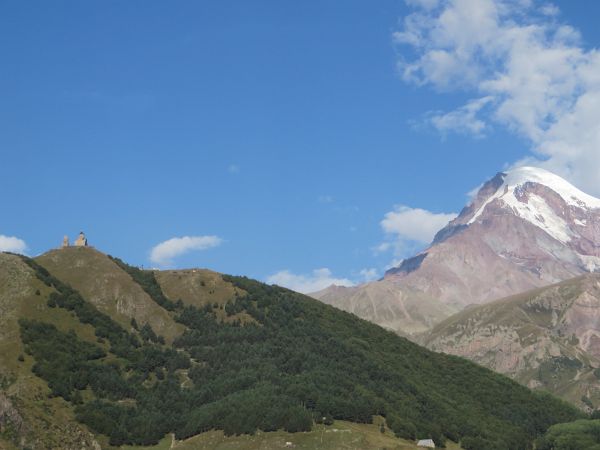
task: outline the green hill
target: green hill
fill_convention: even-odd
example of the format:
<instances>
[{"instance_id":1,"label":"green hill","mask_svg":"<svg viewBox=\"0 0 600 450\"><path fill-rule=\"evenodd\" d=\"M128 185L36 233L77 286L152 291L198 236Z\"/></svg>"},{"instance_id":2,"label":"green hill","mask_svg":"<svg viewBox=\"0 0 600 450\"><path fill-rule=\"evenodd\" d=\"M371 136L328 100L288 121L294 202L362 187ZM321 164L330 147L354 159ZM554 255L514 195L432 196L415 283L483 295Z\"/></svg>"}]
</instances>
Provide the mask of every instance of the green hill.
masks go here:
<instances>
[{"instance_id":1,"label":"green hill","mask_svg":"<svg viewBox=\"0 0 600 450\"><path fill-rule=\"evenodd\" d=\"M550 396L535 393L505 377L460 358L431 352L375 325L300 294L240 277L223 276L207 271L181 271L165 273L140 270L88 248L53 251L34 260L7 254L0 255L1 350L0 436L20 448L104 448L129 444L152 446L172 432L179 443L199 438L212 430L222 430L226 436L308 431L334 420L369 425L375 416L384 416L387 427L406 440L432 438L441 444L447 439L460 443L464 449L525 449L551 425L582 418L580 411ZM123 308L123 297L136 298L132 308ZM11 406L3 409L3 398Z\"/></svg>"}]
</instances>

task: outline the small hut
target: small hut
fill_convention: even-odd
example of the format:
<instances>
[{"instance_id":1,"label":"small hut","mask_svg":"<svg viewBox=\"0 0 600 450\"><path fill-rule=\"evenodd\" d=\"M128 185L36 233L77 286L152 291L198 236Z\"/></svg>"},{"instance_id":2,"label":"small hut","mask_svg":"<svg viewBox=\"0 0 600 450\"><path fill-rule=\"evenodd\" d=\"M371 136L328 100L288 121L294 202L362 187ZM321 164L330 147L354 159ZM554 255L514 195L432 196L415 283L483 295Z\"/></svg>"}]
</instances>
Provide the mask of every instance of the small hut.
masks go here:
<instances>
[{"instance_id":1,"label":"small hut","mask_svg":"<svg viewBox=\"0 0 600 450\"><path fill-rule=\"evenodd\" d=\"M417 445L418 447L431 448L435 448L435 444L433 440L431 439L425 439L417 441Z\"/></svg>"}]
</instances>

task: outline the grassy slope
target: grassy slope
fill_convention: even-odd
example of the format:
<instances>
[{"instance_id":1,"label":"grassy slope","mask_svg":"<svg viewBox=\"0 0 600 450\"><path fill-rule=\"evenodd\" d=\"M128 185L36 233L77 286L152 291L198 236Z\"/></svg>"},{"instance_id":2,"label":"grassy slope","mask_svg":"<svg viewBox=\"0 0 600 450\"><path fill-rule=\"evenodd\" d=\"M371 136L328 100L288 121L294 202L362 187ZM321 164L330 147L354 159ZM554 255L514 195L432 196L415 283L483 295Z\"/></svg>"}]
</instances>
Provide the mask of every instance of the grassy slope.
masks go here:
<instances>
[{"instance_id":1,"label":"grassy slope","mask_svg":"<svg viewBox=\"0 0 600 450\"><path fill-rule=\"evenodd\" d=\"M22 418L24 425L18 429L9 430L0 436L0 449L2 437L9 441L11 437L19 436L24 439L24 443L32 446L43 443L48 448L68 448L73 445L88 449L93 439L85 427L76 422L69 404L61 398L48 398L49 390L45 382L31 373L33 361L30 356L24 355L24 362L18 360L18 356L25 353L19 336L18 318L26 317L52 323L62 330L72 329L83 339L96 341L91 327L84 325L63 310L48 308L45 303L51 290L38 280L29 268L17 256L0 253L0 381L0 395L8 400L18 415Z\"/></svg>"},{"instance_id":2,"label":"grassy slope","mask_svg":"<svg viewBox=\"0 0 600 450\"><path fill-rule=\"evenodd\" d=\"M242 291L231 284L224 282L221 274L205 269L189 269L185 270L176 270L156 271L155 276L165 295L170 299L176 300L180 299L187 305L191 305L201 307L207 304L215 304L224 305L234 297L236 293L242 294Z\"/></svg>"},{"instance_id":3,"label":"grassy slope","mask_svg":"<svg viewBox=\"0 0 600 450\"><path fill-rule=\"evenodd\" d=\"M260 432L252 436L247 435L226 437L222 431L210 431L186 440L173 442L171 436L167 437L156 446L146 447L124 446L120 450L261 450L284 449L286 442L291 442L294 449L317 450L340 450L344 449L377 450L383 449L394 450L415 450L420 448L415 443L397 438L388 428L382 435L376 418L375 424L360 424L343 421L335 421L331 426L317 425L311 432L290 434L282 431L264 433ZM459 450L460 446L448 441L445 447L449 450Z\"/></svg>"},{"instance_id":4,"label":"grassy slope","mask_svg":"<svg viewBox=\"0 0 600 450\"><path fill-rule=\"evenodd\" d=\"M0 437L0 450L17 450L17 447L11 442Z\"/></svg>"},{"instance_id":5,"label":"grassy slope","mask_svg":"<svg viewBox=\"0 0 600 450\"><path fill-rule=\"evenodd\" d=\"M251 316L243 312L230 316L226 315L223 309L226 303L230 301L238 295L245 295L244 291L223 280L223 276L219 273L204 269L186 269L182 270L154 271L156 279L166 297L174 301L181 300L186 305L201 307L208 305L218 305L219 309L215 311L219 319L229 323L239 319L242 323L254 322Z\"/></svg>"},{"instance_id":6,"label":"grassy slope","mask_svg":"<svg viewBox=\"0 0 600 450\"><path fill-rule=\"evenodd\" d=\"M166 310L154 302L142 288L124 271L106 255L91 248L72 247L50 251L36 258L36 261L52 274L78 291L101 311L109 315L126 329L131 329L130 321L132 317L141 325L148 322L157 334L162 335L169 343L183 331L183 327L175 322Z\"/></svg>"}]
</instances>

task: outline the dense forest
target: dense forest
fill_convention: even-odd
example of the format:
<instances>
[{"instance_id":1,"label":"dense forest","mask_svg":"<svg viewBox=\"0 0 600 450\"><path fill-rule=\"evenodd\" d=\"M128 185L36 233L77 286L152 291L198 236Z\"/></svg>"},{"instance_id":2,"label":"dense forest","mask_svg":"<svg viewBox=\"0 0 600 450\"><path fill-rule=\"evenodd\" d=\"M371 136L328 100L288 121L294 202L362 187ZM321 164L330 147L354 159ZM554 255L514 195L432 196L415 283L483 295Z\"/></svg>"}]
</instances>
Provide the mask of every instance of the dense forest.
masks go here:
<instances>
[{"instance_id":1,"label":"dense forest","mask_svg":"<svg viewBox=\"0 0 600 450\"><path fill-rule=\"evenodd\" d=\"M593 450L600 450L600 420L596 419L594 420L578 420L573 422L554 425L540 438L536 442L536 450L576 450L580 449Z\"/></svg>"},{"instance_id":2,"label":"dense forest","mask_svg":"<svg viewBox=\"0 0 600 450\"><path fill-rule=\"evenodd\" d=\"M212 429L222 429L228 435L282 429L292 432L310 430L314 423L336 419L370 423L374 415L382 415L395 434L408 439L432 438L442 446L447 438L460 443L466 449L526 449L553 424L579 419L583 415L574 408L546 394L535 393L502 376L460 358L433 353L383 329L303 295L275 286L270 286L241 277L224 276L224 280L245 291L225 305L207 303L203 308L186 305L177 299L167 299L151 272L117 263L186 329L170 346L147 325L134 323L128 331L32 260L24 257L40 279L55 290L48 298L48 306L72 311L78 320L95 328L96 344L42 322L20 320L21 336L27 352L35 358L34 373L46 380L53 394L73 403L78 419L96 432L109 436L111 445L154 443L171 431L179 440Z\"/></svg>"}]
</instances>

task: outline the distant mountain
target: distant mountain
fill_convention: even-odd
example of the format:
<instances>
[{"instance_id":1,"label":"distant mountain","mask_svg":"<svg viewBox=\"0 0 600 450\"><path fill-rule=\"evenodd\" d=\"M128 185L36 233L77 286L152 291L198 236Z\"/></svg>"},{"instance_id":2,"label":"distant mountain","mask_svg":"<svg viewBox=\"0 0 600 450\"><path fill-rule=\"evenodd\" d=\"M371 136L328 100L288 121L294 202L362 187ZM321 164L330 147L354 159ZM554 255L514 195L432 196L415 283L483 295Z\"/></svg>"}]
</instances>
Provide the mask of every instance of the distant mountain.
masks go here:
<instances>
[{"instance_id":1,"label":"distant mountain","mask_svg":"<svg viewBox=\"0 0 600 450\"><path fill-rule=\"evenodd\" d=\"M550 286L468 309L440 323L423 338L422 342L433 350L466 357L480 364L509 376L532 388L544 388L586 409L594 409L600 405L600 274L592 274L579 277Z\"/></svg>"},{"instance_id":2,"label":"distant mountain","mask_svg":"<svg viewBox=\"0 0 600 450\"><path fill-rule=\"evenodd\" d=\"M459 216L438 232L429 248L386 272L384 279L352 288L332 287L311 295L317 298L402 333L418 332L439 320L440 316L447 316L469 305L483 303L538 287L544 286L600 269L600 200L581 192L562 178L540 168L522 167L507 172L499 173L483 185L471 203L463 209ZM445 304L446 308L438 309L437 303ZM378 284L386 284L384 289L379 289ZM410 313L417 308L418 314Z\"/></svg>"},{"instance_id":3,"label":"distant mountain","mask_svg":"<svg viewBox=\"0 0 600 450\"><path fill-rule=\"evenodd\" d=\"M454 307L446 304L421 292L401 287L396 283L384 278L384 280L354 287L348 287L332 286L310 295L325 303L354 314L362 318L394 331L403 336L408 336L422 333L430 329L436 324L459 310Z\"/></svg>"},{"instance_id":4,"label":"distant mountain","mask_svg":"<svg viewBox=\"0 0 600 450\"><path fill-rule=\"evenodd\" d=\"M226 435L283 430L290 432L308 431L318 422L338 420L369 424L375 416L384 416L387 427L405 439L432 438L439 444L446 439L461 442L464 449L526 448L551 425L583 417L576 409L549 395L536 393L503 376L461 358L435 353L359 318L292 291L243 278L197 269L161 272L141 270L88 247L55 250L34 259L0 252L0 447L27 449L115 449L125 444L152 445L172 432L183 448L193 448L192 440L212 430L223 430Z\"/></svg>"}]
</instances>

